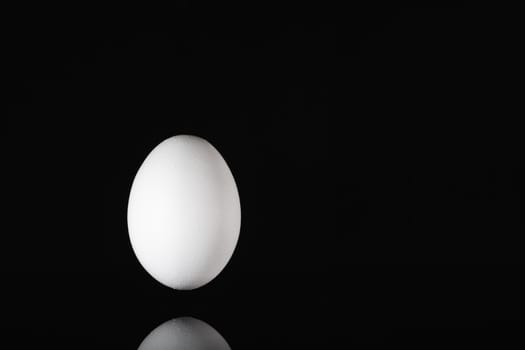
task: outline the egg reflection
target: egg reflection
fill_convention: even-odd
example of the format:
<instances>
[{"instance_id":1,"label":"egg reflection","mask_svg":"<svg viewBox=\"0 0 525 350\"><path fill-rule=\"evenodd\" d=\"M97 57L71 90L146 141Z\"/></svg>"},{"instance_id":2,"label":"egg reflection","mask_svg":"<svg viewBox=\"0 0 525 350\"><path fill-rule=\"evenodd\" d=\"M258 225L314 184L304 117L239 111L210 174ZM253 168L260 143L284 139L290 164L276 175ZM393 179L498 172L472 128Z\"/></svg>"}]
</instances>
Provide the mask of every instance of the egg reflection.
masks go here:
<instances>
[{"instance_id":1,"label":"egg reflection","mask_svg":"<svg viewBox=\"0 0 525 350\"><path fill-rule=\"evenodd\" d=\"M177 350L181 349L202 350L206 349L213 350L232 350L225 339L212 327L203 321L190 317L181 317L165 322L156 328L143 340L138 349L141 350Z\"/></svg>"}]
</instances>

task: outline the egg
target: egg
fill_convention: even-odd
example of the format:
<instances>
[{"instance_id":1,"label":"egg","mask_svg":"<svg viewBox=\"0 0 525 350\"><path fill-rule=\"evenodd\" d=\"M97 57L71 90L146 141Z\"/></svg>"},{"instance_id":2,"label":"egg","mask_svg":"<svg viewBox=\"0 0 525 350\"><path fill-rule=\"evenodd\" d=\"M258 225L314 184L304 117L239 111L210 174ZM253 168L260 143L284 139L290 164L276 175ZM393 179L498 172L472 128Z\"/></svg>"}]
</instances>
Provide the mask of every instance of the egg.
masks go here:
<instances>
[{"instance_id":1,"label":"egg","mask_svg":"<svg viewBox=\"0 0 525 350\"><path fill-rule=\"evenodd\" d=\"M138 350L180 349L203 350L207 349L224 350L230 350L231 348L223 337L212 327L203 321L190 317L182 317L165 322L154 329L140 344Z\"/></svg>"},{"instance_id":2,"label":"egg","mask_svg":"<svg viewBox=\"0 0 525 350\"><path fill-rule=\"evenodd\" d=\"M163 141L150 152L138 170L131 187L128 204L127 217L128 230L132 248L139 262L152 277L164 285L179 290L189 290L203 286L215 278L225 268L233 253L238 241L241 224L241 209L238 189L230 169L220 153L207 141L200 137L188 135L177 135Z\"/></svg>"}]
</instances>

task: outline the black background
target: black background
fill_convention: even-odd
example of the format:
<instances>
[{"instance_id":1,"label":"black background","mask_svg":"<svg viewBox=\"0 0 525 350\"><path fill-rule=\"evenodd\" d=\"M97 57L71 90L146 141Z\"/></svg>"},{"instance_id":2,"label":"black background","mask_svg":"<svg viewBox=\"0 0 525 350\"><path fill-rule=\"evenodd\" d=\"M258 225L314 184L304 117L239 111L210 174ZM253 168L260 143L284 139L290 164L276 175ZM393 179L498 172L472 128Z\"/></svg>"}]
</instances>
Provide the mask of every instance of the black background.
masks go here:
<instances>
[{"instance_id":1,"label":"black background","mask_svg":"<svg viewBox=\"0 0 525 350\"><path fill-rule=\"evenodd\" d=\"M482 9L459 2L450 7L399 5L340 6L297 4L224 5L184 1L170 8L31 8L10 12L3 41L8 103L3 156L5 218L2 268L7 292L4 328L19 345L48 344L57 347L136 348L150 331L171 317L190 316L203 320L217 329L234 349L314 345L347 347L353 344L508 344L520 341L523 323L523 153L519 153L521 132L509 103L517 96L512 65L516 43L510 40L512 22L496 9ZM182 133L205 137L222 153L237 180L242 206L242 228L239 243L230 263L212 283L193 291L173 291L152 280L135 259L127 236L126 207L132 179L145 156L165 138Z\"/></svg>"}]
</instances>

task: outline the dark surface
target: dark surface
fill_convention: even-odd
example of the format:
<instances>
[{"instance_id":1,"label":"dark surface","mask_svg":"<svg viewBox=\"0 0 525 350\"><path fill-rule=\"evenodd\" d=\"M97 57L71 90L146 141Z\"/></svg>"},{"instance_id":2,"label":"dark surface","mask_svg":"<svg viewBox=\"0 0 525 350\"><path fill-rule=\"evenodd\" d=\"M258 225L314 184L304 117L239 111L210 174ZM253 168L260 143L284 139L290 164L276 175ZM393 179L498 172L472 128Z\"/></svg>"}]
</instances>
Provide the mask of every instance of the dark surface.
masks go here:
<instances>
[{"instance_id":1,"label":"dark surface","mask_svg":"<svg viewBox=\"0 0 525 350\"><path fill-rule=\"evenodd\" d=\"M509 37L511 21L494 9L483 10L459 3L452 7L391 7L379 3L372 7L254 6L197 5L187 0L168 10L124 9L67 9L68 15L50 8L13 11L4 46L7 58L8 110L4 132L4 201L7 205L2 272L6 276L7 306L4 329L20 345L49 344L58 347L91 347L136 348L151 329L172 318L189 315L209 323L221 333L233 349L298 345L342 346L353 344L509 344L522 341L523 301L524 166L520 146L522 131L513 120L519 113L511 112L514 46ZM214 281L200 289L188 292L171 291L150 278L134 257L127 235L126 208L131 181L145 156L163 139L183 132L206 138L222 153L237 180L242 204L242 227L239 244L228 266Z\"/></svg>"}]
</instances>

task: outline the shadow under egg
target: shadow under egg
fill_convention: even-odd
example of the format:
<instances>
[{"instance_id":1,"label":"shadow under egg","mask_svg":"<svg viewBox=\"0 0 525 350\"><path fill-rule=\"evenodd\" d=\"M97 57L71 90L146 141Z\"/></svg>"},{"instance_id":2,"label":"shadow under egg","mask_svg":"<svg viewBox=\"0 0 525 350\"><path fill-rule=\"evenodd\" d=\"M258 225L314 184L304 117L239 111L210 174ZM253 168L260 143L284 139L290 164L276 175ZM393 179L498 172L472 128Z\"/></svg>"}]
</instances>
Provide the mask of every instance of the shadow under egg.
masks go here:
<instances>
[{"instance_id":1,"label":"shadow under egg","mask_svg":"<svg viewBox=\"0 0 525 350\"><path fill-rule=\"evenodd\" d=\"M190 317L182 317L170 320L160 325L156 328L143 340L138 349L141 350L174 350L183 349L202 350L206 349L221 350L232 350L225 339L212 327L203 321Z\"/></svg>"}]
</instances>

